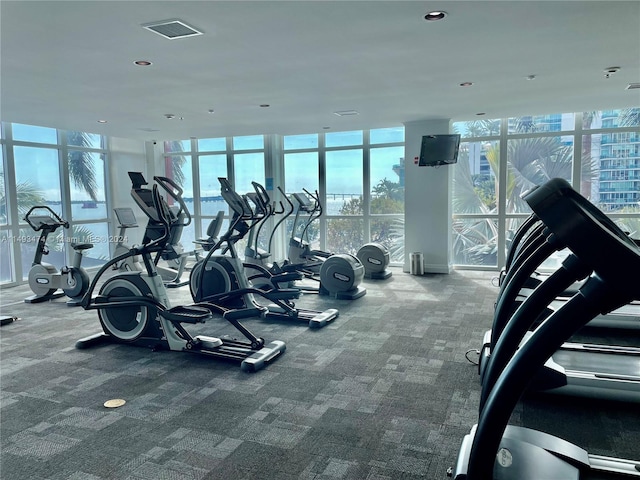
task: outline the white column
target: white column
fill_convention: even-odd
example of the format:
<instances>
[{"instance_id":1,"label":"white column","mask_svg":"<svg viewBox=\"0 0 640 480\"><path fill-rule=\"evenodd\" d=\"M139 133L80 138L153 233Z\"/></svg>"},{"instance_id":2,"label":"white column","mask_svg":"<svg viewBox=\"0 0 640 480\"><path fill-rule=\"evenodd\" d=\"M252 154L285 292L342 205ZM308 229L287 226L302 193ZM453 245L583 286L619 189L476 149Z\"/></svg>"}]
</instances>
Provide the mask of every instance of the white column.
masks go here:
<instances>
[{"instance_id":1,"label":"white column","mask_svg":"<svg viewBox=\"0 0 640 480\"><path fill-rule=\"evenodd\" d=\"M109 163L107 171L108 179L108 186L111 198L111 207L116 208L132 207L139 225L138 229L129 229L126 233L128 245L137 244L141 242L147 219L131 197L131 182L128 175L128 171L138 171L146 173L149 162L147 148L144 142L136 140L109 137ZM118 224L112 211L107 214L111 220L114 234L118 233L117 226Z\"/></svg>"},{"instance_id":2,"label":"white column","mask_svg":"<svg viewBox=\"0 0 640 480\"><path fill-rule=\"evenodd\" d=\"M422 137L426 135L449 134L450 120L446 119L405 122L405 247L404 272L410 272L410 253L421 252L424 257L424 273L448 273L452 272L451 234L453 165L446 165L435 167L419 167L415 158L419 157Z\"/></svg>"}]
</instances>

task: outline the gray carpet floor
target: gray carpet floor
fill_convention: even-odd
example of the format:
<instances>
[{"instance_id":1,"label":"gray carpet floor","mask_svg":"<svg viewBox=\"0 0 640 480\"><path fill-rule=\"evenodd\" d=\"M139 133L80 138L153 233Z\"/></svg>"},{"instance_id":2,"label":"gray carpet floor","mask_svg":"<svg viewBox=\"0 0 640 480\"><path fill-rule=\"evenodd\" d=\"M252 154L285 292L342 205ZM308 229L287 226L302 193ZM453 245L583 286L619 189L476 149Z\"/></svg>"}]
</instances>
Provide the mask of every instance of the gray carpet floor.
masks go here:
<instances>
[{"instance_id":1,"label":"gray carpet floor","mask_svg":"<svg viewBox=\"0 0 640 480\"><path fill-rule=\"evenodd\" d=\"M111 344L86 350L75 350L74 341L100 330L96 312L67 307L62 299L35 305L21 302L30 293L25 286L1 290L2 315L17 315L21 319L1 328L0 406L1 438L0 477L4 480L49 480L316 479L446 479L446 469L454 465L461 440L476 420L480 389L476 367L465 358L465 351L479 348L484 331L490 326L497 291L490 272L456 271L449 275L411 276L393 268L393 277L384 281L365 280L366 296L352 302L307 294L296 303L302 308L339 308L341 317L324 328L312 331L303 323L247 319L243 324L267 340L285 340L288 349L277 361L256 373L244 373L237 364L220 362L201 356ZM523 400L512 414L512 423L530 426L567 438L594 453L631 458L640 458L640 420L637 406L554 397ZM219 319L198 327L199 332L215 336L236 332ZM173 304L189 303L188 287L169 291ZM106 409L103 402L115 398L127 400L121 408ZM625 333L627 339L640 342L636 334Z\"/></svg>"}]
</instances>

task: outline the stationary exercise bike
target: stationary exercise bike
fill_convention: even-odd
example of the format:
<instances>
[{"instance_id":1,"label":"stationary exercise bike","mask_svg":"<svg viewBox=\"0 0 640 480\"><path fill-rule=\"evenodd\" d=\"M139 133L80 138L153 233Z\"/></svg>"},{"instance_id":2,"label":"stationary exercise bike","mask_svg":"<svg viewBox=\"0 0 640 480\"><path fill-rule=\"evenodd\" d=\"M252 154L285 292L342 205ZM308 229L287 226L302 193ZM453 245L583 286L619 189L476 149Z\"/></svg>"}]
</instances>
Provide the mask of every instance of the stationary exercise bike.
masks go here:
<instances>
[{"instance_id":1,"label":"stationary exercise bike","mask_svg":"<svg viewBox=\"0 0 640 480\"><path fill-rule=\"evenodd\" d=\"M158 274L152 255L162 250L169 238L171 225L171 214L168 206L160 194L158 185L179 204L181 213L185 213L184 227L192 220L181 195L182 189L167 177L154 177L155 183L152 190L145 188L132 188L132 195L158 232L165 232L154 238L146 236L140 246L132 247L129 251L106 262L96 275L82 301L83 307L88 310L97 310L103 332L80 340L76 344L76 348L82 349L108 341L147 347L157 350L169 350L196 353L223 360L240 362L242 370L251 372L259 370L280 356L285 350L285 342L275 341L265 344L264 340L254 335L238 320L250 316L252 312L230 309L211 302L202 302L192 305L171 307L166 287ZM192 336L182 324L201 324L215 316L221 316L237 329L246 339L245 341L226 337L219 338L201 335ZM106 280L95 299L93 293L101 276L114 265L130 256L140 255L146 270L120 273Z\"/></svg>"},{"instance_id":2,"label":"stationary exercise bike","mask_svg":"<svg viewBox=\"0 0 640 480\"><path fill-rule=\"evenodd\" d=\"M61 227L68 229L70 224L62 218L47 206L34 206L27 213L24 218L34 231L41 231L28 279L29 285L34 294L25 299L25 303L38 303L61 297L65 295L71 298L66 305L73 306L79 305L82 298L90 284L89 276L81 266L83 252L93 247L92 243L71 243L74 253L72 265L63 267L59 272L54 265L42 262L42 257L50 252L46 244L48 235L54 232ZM34 214L38 211L44 211L44 214Z\"/></svg>"}]
</instances>

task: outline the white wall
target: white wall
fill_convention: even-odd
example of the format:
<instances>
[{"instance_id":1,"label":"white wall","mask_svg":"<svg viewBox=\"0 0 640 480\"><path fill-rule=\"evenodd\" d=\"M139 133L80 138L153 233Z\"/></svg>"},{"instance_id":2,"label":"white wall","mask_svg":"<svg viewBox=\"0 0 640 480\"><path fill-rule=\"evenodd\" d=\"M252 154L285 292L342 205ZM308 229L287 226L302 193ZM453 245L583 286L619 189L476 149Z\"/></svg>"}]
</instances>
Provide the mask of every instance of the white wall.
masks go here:
<instances>
[{"instance_id":1,"label":"white wall","mask_svg":"<svg viewBox=\"0 0 640 480\"><path fill-rule=\"evenodd\" d=\"M413 158L419 157L422 135L449 134L450 123L448 119L405 122L405 248L404 271L410 272L410 253L415 252L422 252L424 256L424 271L431 273L452 273L451 239L452 191L453 171L450 165L435 167L419 167Z\"/></svg>"},{"instance_id":2,"label":"white wall","mask_svg":"<svg viewBox=\"0 0 640 480\"><path fill-rule=\"evenodd\" d=\"M112 206L116 208L131 207L134 211L139 227L134 229L127 229L125 234L128 239L126 243L130 245L141 243L147 219L143 212L139 209L130 195L131 183L127 171L141 171L146 177L148 170L148 162L147 147L143 141L111 137L109 141L109 149L110 153L107 171L109 189L112 201ZM114 225L114 233L118 233L117 227L118 223L112 210L108 214Z\"/></svg>"}]
</instances>

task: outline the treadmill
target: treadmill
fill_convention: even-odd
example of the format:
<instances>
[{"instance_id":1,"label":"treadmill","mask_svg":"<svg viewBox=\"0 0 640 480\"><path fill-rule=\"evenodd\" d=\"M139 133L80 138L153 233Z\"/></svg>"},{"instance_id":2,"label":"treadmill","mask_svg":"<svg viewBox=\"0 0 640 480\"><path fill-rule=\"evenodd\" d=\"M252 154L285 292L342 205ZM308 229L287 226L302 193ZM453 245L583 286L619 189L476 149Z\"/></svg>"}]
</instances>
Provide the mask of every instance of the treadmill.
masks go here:
<instances>
[{"instance_id":1,"label":"treadmill","mask_svg":"<svg viewBox=\"0 0 640 480\"><path fill-rule=\"evenodd\" d=\"M500 273L499 284L502 288L508 276L516 266L521 253L532 244L538 245L543 239L545 226L533 212L525 221L516 232L506 258L505 267ZM634 330L640 329L640 302L634 301L605 315L601 314L595 317L587 326L596 328L612 328ZM524 282L520 290L513 300L517 306L541 283L547 279L554 269L544 268L545 259L531 274ZM551 310L556 310L574 294L578 291L584 281L576 281L560 293L555 300L548 305ZM564 257L568 256L567 248L552 253L565 253ZM632 239L637 245L639 240Z\"/></svg>"},{"instance_id":2,"label":"treadmill","mask_svg":"<svg viewBox=\"0 0 640 480\"><path fill-rule=\"evenodd\" d=\"M540 480L544 479L575 480L594 478L640 478L640 461L593 455L571 443L549 434L523 427L509 426L508 422L519 399L544 363L567 340L597 314L612 310L640 297L640 283L631 281L640 269L640 249L595 207L582 197L563 179L553 179L523 197L549 228L549 241L561 241L569 247L580 268L590 270L587 281L569 301L540 324L525 343L512 354L511 345L503 341L509 334L513 321L509 323L490 358L479 407L479 420L462 442L455 468L449 474L456 480ZM538 287L513 316L516 321L527 312L540 313L547 305L538 301ZM551 294L560 293L560 280L572 281L564 272L556 276L552 284L557 290ZM600 254L602 250L609 252L606 259ZM568 264L566 270L576 268Z\"/></svg>"},{"instance_id":3,"label":"treadmill","mask_svg":"<svg viewBox=\"0 0 640 480\"><path fill-rule=\"evenodd\" d=\"M505 278L496 307L492 329L485 334L479 360L479 371L481 382L485 382L490 357L500 341L509 345L502 352L511 356L522 342L526 341L531 334L530 330L538 323L551 315L555 311L548 307L567 287L584 278L592 272L591 268L573 253L566 258L560 267L534 290L527 299L516 308L512 300L528 277L550 253L566 246L547 231L547 236L539 239L521 252L522 260L517 260ZM634 402L640 401L640 348L594 344L564 343L560 349L552 355L529 388L547 393L555 393L597 398L622 400ZM619 228L601 213L610 228ZM532 303L541 307L536 309L524 306ZM508 357L502 360L503 367ZM626 237L631 244L636 244Z\"/></svg>"}]
</instances>

